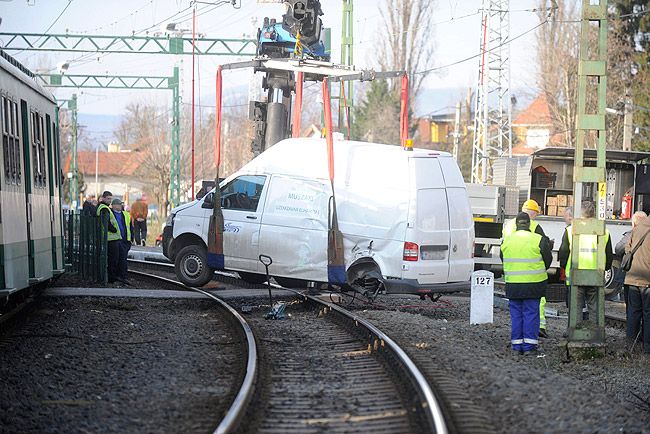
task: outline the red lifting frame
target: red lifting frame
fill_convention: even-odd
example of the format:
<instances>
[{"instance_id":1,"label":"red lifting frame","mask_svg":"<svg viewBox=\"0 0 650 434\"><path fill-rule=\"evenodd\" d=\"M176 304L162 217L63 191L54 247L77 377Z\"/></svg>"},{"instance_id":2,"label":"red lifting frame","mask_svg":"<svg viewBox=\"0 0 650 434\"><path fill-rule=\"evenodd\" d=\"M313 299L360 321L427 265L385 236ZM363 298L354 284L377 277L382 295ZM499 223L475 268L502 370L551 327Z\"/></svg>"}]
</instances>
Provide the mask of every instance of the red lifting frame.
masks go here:
<instances>
[{"instance_id":1,"label":"red lifting frame","mask_svg":"<svg viewBox=\"0 0 650 434\"><path fill-rule=\"evenodd\" d=\"M333 143L332 118L330 94L329 93L329 88L328 79L324 78L322 83L323 97L324 117L326 132L327 153L328 157L329 177L333 187L334 177L334 166Z\"/></svg>"},{"instance_id":2,"label":"red lifting frame","mask_svg":"<svg viewBox=\"0 0 650 434\"><path fill-rule=\"evenodd\" d=\"M292 138L299 138L301 135L301 117L303 94L303 90L304 74L302 71L296 73L295 94L295 101L293 114L292 127Z\"/></svg>"},{"instance_id":3,"label":"red lifting frame","mask_svg":"<svg viewBox=\"0 0 650 434\"><path fill-rule=\"evenodd\" d=\"M216 81L216 103L215 126L215 162L217 173L218 174L219 170L221 155L221 140L222 118L222 68L220 65L217 70Z\"/></svg>"},{"instance_id":4,"label":"red lifting frame","mask_svg":"<svg viewBox=\"0 0 650 434\"><path fill-rule=\"evenodd\" d=\"M406 73L402 76L401 87L401 100L400 123L400 139L402 147L406 147L406 141L408 138L408 109L409 87L409 79Z\"/></svg>"}]
</instances>

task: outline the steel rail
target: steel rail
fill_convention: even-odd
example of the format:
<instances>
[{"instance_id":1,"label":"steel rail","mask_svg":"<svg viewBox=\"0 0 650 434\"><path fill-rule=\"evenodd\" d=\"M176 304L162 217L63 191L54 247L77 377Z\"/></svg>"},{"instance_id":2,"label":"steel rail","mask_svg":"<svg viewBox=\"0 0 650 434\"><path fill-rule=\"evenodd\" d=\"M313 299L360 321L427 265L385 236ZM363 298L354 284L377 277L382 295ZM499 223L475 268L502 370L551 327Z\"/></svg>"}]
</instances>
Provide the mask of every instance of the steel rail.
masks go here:
<instances>
[{"instance_id":1,"label":"steel rail","mask_svg":"<svg viewBox=\"0 0 650 434\"><path fill-rule=\"evenodd\" d=\"M290 288L278 287L285 290L289 290L315 303L323 305L336 312L349 320L361 325L379 340L383 342L392 353L394 354L410 376L414 387L419 394L422 401L422 408L427 414L427 418L437 434L444 434L448 433L447 426L442 408L431 387L425 377L413 361L400 346L387 335L369 321L333 303L327 302L318 298Z\"/></svg>"},{"instance_id":2,"label":"steel rail","mask_svg":"<svg viewBox=\"0 0 650 434\"><path fill-rule=\"evenodd\" d=\"M185 285L177 281L163 277L129 269L129 272L139 275L163 281L204 295L215 301L224 308L239 322L246 336L248 356L246 366L246 373L241 386L235 398L229 408L226 414L213 433L216 434L225 434L234 432L244 416L248 408L248 404L253 397L258 370L258 353L254 335L250 326L242 316L234 309L224 301L210 293L201 289ZM157 264L154 262L147 262L150 264Z\"/></svg>"},{"instance_id":3,"label":"steel rail","mask_svg":"<svg viewBox=\"0 0 650 434\"><path fill-rule=\"evenodd\" d=\"M375 339L384 343L386 347L397 359L410 378L412 386L418 393L422 402L421 407L435 433L440 434L447 434L448 430L445 416L440 403L425 377L414 362L398 344L369 321L333 303L328 302L294 289L272 284L273 289L288 290L305 299L334 311L355 325L360 325L373 335ZM152 261L128 260L131 262L145 264L151 266L161 266L167 268L173 267L173 264ZM234 277L229 273L217 272L215 274L227 277ZM195 290L171 279L164 279L170 282L176 283L184 287ZM198 290L203 293L206 291Z\"/></svg>"}]
</instances>

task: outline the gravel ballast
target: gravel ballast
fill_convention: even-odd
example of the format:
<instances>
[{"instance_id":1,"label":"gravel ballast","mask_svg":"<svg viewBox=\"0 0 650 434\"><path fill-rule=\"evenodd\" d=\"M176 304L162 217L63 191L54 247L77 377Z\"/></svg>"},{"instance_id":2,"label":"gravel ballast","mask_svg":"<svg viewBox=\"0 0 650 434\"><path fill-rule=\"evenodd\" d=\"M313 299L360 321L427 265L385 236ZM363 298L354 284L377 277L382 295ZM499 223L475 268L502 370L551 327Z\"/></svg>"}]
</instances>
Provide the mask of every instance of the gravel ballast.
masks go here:
<instances>
[{"instance_id":1,"label":"gravel ballast","mask_svg":"<svg viewBox=\"0 0 650 434\"><path fill-rule=\"evenodd\" d=\"M638 343L632 353L623 331L608 328L606 353L602 359L566 362L566 349L560 345L567 319L548 319L549 338L542 341L543 356L522 356L512 352L509 346L510 332L510 319L507 311L495 308L493 325L469 325L469 298L447 297L435 304L409 299L385 298L379 299L382 309L362 308L357 312L372 321L413 355L429 357L435 360L441 370L456 378L460 387L466 390L476 405L485 409L497 431L507 433L540 432L575 433L650 432L650 406L642 401L650 399L650 357L641 353Z\"/></svg>"},{"instance_id":2,"label":"gravel ballast","mask_svg":"<svg viewBox=\"0 0 650 434\"><path fill-rule=\"evenodd\" d=\"M229 325L223 321L222 314L211 301L179 299L170 300L68 297L64 298L41 297L29 317L0 337L0 431L9 433L42 432L208 432L215 428L223 412L230 404L233 384L239 384L242 354Z\"/></svg>"}]
</instances>

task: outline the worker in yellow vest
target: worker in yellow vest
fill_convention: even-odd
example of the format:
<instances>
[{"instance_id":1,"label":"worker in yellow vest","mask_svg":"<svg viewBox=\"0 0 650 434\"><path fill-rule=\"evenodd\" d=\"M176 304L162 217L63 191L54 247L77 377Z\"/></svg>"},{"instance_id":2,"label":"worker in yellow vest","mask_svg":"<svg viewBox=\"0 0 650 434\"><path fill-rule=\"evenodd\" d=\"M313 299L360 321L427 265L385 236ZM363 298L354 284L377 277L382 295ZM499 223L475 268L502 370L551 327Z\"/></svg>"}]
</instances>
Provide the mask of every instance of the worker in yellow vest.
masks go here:
<instances>
[{"instance_id":1,"label":"worker in yellow vest","mask_svg":"<svg viewBox=\"0 0 650 434\"><path fill-rule=\"evenodd\" d=\"M109 282L112 277L118 281L128 285L127 277L128 267L127 259L128 253L132 244L133 225L129 213L123 210L123 202L119 199L115 197L112 201L112 218L115 222L115 226L119 229L117 234L119 238L109 242Z\"/></svg>"},{"instance_id":2,"label":"worker in yellow vest","mask_svg":"<svg viewBox=\"0 0 650 434\"><path fill-rule=\"evenodd\" d=\"M530 199L525 201L522 207L522 211L528 215L530 219L530 231L540 235L548 240L541 226L534 220L541 212L540 205L534 200ZM545 310L546 298L541 296L540 303L540 325L539 336L544 338L548 337L546 330L546 325ZM503 230L503 239L516 231L516 219L511 219L505 223ZM549 243L552 250L552 244L549 240Z\"/></svg>"},{"instance_id":3,"label":"worker in yellow vest","mask_svg":"<svg viewBox=\"0 0 650 434\"><path fill-rule=\"evenodd\" d=\"M578 269L589 269L593 270L597 269L598 245L598 239L597 235L581 235L580 240L578 264ZM566 281L568 286L570 284L571 266L572 226L566 228L558 253L558 259L561 267L565 267ZM597 297L597 287L580 287L578 295L578 300L586 299L587 309L587 315L583 319L596 315ZM605 262L605 270L611 269L613 258L611 239L609 232L606 229L605 234L607 240L605 248L606 259ZM593 202L587 201L583 201L581 205L581 214L582 218L594 218L595 214L595 206ZM581 309L582 304L579 303Z\"/></svg>"},{"instance_id":4,"label":"worker in yellow vest","mask_svg":"<svg viewBox=\"0 0 650 434\"><path fill-rule=\"evenodd\" d=\"M548 276L546 271L552 260L552 254L550 244L547 237L535 233L530 230L530 216L524 212L520 212L516 218L515 231L505 236L501 248L501 258L503 262L506 295L509 300L511 319L511 344L514 351L525 355L537 353L538 349L540 298L545 295Z\"/></svg>"}]
</instances>

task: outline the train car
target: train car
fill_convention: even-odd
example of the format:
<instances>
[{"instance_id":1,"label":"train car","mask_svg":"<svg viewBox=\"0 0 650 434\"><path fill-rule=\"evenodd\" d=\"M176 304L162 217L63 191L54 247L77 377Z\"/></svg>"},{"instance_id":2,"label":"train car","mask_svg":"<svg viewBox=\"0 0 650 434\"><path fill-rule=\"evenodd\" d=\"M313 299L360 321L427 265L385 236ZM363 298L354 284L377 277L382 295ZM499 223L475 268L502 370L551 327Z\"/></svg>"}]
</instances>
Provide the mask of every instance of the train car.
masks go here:
<instances>
[{"instance_id":1,"label":"train car","mask_svg":"<svg viewBox=\"0 0 650 434\"><path fill-rule=\"evenodd\" d=\"M57 106L55 97L36 82L35 75L9 55L0 50L0 129L2 140L0 187L0 302L5 302L22 290L46 282L64 271L63 252L59 131L57 119Z\"/></svg>"}]
</instances>

